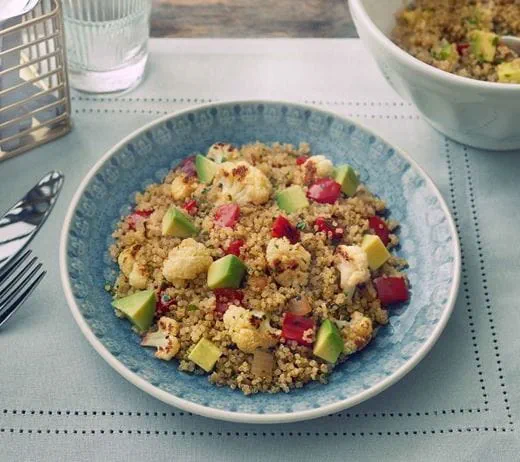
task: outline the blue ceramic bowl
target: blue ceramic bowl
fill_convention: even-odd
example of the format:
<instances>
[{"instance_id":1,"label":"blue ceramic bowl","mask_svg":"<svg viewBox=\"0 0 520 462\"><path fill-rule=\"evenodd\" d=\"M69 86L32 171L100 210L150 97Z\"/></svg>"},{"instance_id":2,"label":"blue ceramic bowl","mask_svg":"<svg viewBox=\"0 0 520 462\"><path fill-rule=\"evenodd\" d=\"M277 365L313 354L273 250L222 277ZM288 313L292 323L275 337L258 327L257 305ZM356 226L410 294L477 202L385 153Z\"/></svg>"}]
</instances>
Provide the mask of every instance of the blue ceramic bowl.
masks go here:
<instances>
[{"instance_id":1,"label":"blue ceramic bowl","mask_svg":"<svg viewBox=\"0 0 520 462\"><path fill-rule=\"evenodd\" d=\"M459 283L460 261L458 241L454 225L445 202L430 179L411 158L355 122L312 107L281 102L248 101L205 105L161 118L129 136L103 156L83 181L70 206L63 229L60 258L63 287L74 317L86 337L102 357L124 377L146 392L165 402L190 412L230 421L276 423L310 419L336 412L359 403L380 392L401 378L421 360L434 344L445 326L453 308ZM392 217L401 223L402 246L396 252L410 262L408 276L413 289L410 304L393 310L389 323L368 347L334 370L327 385L312 383L286 394L244 396L241 392L212 386L205 377L178 372L175 364L154 359L152 350L139 347L139 339L128 323L114 316L110 296L104 289L105 281L114 280L117 269L108 254L112 233L120 217L131 209L134 193L155 182L162 181L168 170L193 152L205 152L213 142L226 141L239 145L257 140L268 143L278 141L296 144L307 140L314 152L327 154L335 163L346 162L354 166L369 189L386 200Z\"/></svg>"}]
</instances>

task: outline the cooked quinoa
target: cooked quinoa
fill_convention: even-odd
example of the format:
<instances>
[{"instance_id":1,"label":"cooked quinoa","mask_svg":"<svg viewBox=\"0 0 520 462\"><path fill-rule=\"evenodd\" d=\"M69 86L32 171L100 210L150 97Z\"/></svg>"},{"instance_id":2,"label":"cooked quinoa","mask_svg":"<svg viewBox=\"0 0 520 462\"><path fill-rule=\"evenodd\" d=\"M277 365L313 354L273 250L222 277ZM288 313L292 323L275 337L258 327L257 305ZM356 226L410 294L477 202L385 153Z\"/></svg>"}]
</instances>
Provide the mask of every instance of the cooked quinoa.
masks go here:
<instances>
[{"instance_id":1,"label":"cooked quinoa","mask_svg":"<svg viewBox=\"0 0 520 462\"><path fill-rule=\"evenodd\" d=\"M201 182L192 157L167 174L162 183L152 185L136 195L134 212L123 218L113 236L116 242L109 251L121 270L111 289L115 301L146 290L155 293L153 323L140 331L143 346L156 347L156 356L163 360L176 359L179 370L199 374L209 372L209 381L217 385L240 389L245 393L289 391L311 381L325 382L335 366L366 346L388 320L388 311L381 303L377 278L402 282L408 297L406 276L401 272L407 263L389 253L379 268L369 269L369 250L363 248L364 235L371 235L390 251L399 243L394 232L399 223L385 218L385 201L370 193L364 185L357 183L350 197L341 192L323 202L319 185L333 185L333 195L341 186L330 178L338 172L325 156L311 154L309 144L303 143L297 148L288 144L267 145L258 142L237 148L225 143L213 144L206 156L215 170L212 181ZM231 252L236 254L247 270L238 288L209 288L208 267ZM330 320L339 334L341 351L333 361L323 359L316 347L320 326ZM192 236L182 238L164 234L164 219L172 208L182 211L196 229ZM300 210L290 213L280 208L276 193L294 186L309 198ZM212 347L194 360L194 350L203 348ZM214 361L206 364L210 351L217 352ZM116 308L116 315L123 317L126 313Z\"/></svg>"},{"instance_id":2,"label":"cooked quinoa","mask_svg":"<svg viewBox=\"0 0 520 462\"><path fill-rule=\"evenodd\" d=\"M465 77L491 82L520 83L520 59L518 54L500 41L500 37L505 35L520 36L520 0L417 0L405 9L397 13L397 24L392 33L392 37L396 44L420 60L445 71Z\"/></svg>"}]
</instances>

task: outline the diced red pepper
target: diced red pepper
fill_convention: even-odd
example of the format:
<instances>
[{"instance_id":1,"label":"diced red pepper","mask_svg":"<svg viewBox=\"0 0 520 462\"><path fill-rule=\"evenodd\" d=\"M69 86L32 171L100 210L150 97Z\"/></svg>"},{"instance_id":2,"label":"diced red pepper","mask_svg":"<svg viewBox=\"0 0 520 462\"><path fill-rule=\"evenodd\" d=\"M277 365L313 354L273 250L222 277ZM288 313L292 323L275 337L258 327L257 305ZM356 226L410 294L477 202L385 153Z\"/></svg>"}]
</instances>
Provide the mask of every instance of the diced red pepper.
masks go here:
<instances>
[{"instance_id":1,"label":"diced red pepper","mask_svg":"<svg viewBox=\"0 0 520 462\"><path fill-rule=\"evenodd\" d=\"M137 223L143 221L150 216L153 212L153 210L137 210L128 216L127 221L128 225L131 230L135 230L136 228Z\"/></svg>"},{"instance_id":2,"label":"diced red pepper","mask_svg":"<svg viewBox=\"0 0 520 462\"><path fill-rule=\"evenodd\" d=\"M341 194L341 185L332 179L328 178L323 178L318 180L310 186L307 193L307 197L316 202L321 203L327 203L332 204L337 201Z\"/></svg>"},{"instance_id":3,"label":"diced red pepper","mask_svg":"<svg viewBox=\"0 0 520 462\"><path fill-rule=\"evenodd\" d=\"M390 231L385 223L380 217L376 216L369 217L369 227L381 240L386 247L390 241Z\"/></svg>"},{"instance_id":4,"label":"diced red pepper","mask_svg":"<svg viewBox=\"0 0 520 462\"><path fill-rule=\"evenodd\" d=\"M379 299L383 305L388 305L408 301L409 297L409 292L404 277L379 277L374 280L374 283Z\"/></svg>"},{"instance_id":5,"label":"diced red pepper","mask_svg":"<svg viewBox=\"0 0 520 462\"><path fill-rule=\"evenodd\" d=\"M330 223L323 217L317 217L315 221L315 226L317 227L318 231L323 232L334 241L340 241L344 234L344 229L337 227L335 227Z\"/></svg>"},{"instance_id":6,"label":"diced red pepper","mask_svg":"<svg viewBox=\"0 0 520 462\"><path fill-rule=\"evenodd\" d=\"M309 158L309 156L302 155L304 156L299 156L296 160L296 164L299 165L303 165Z\"/></svg>"},{"instance_id":7,"label":"diced red pepper","mask_svg":"<svg viewBox=\"0 0 520 462\"><path fill-rule=\"evenodd\" d=\"M196 200L193 199L186 202L183 207L188 213L188 214L192 216L196 215L196 214L198 210L198 204Z\"/></svg>"},{"instance_id":8,"label":"diced red pepper","mask_svg":"<svg viewBox=\"0 0 520 462\"><path fill-rule=\"evenodd\" d=\"M170 307L174 304L175 304L175 300L168 295L164 292L160 292L158 296L158 301L157 299L155 314L156 316L160 316L166 314L170 311Z\"/></svg>"},{"instance_id":9,"label":"diced red pepper","mask_svg":"<svg viewBox=\"0 0 520 462\"><path fill-rule=\"evenodd\" d=\"M290 223L288 219L281 215L274 220L272 227L272 236L278 238L286 237L293 245L298 242L300 238L300 233L298 229Z\"/></svg>"},{"instance_id":10,"label":"diced red pepper","mask_svg":"<svg viewBox=\"0 0 520 462\"><path fill-rule=\"evenodd\" d=\"M311 346L313 342L313 333L309 338L309 330L315 331L315 324L313 319L287 312L284 316L282 324L282 337L288 340L295 340L298 344L306 346Z\"/></svg>"},{"instance_id":11,"label":"diced red pepper","mask_svg":"<svg viewBox=\"0 0 520 462\"><path fill-rule=\"evenodd\" d=\"M215 220L216 224L222 227L228 227L233 228L238 221L240 216L240 207L236 204L232 203L230 204L225 204L217 208L215 215Z\"/></svg>"},{"instance_id":12,"label":"diced red pepper","mask_svg":"<svg viewBox=\"0 0 520 462\"><path fill-rule=\"evenodd\" d=\"M470 44L468 43L458 43L456 46L458 54L462 56L465 52L470 46Z\"/></svg>"},{"instance_id":13,"label":"diced red pepper","mask_svg":"<svg viewBox=\"0 0 520 462\"><path fill-rule=\"evenodd\" d=\"M244 246L244 241L242 240L235 240L230 243L228 247L225 251L226 254L232 254L238 257L240 256L240 248Z\"/></svg>"},{"instance_id":14,"label":"diced red pepper","mask_svg":"<svg viewBox=\"0 0 520 462\"><path fill-rule=\"evenodd\" d=\"M241 305L243 301L244 295L242 291L238 289L224 288L216 289L215 288L214 292L216 299L216 306L215 310L218 316L223 316L223 315L231 304Z\"/></svg>"},{"instance_id":15,"label":"diced red pepper","mask_svg":"<svg viewBox=\"0 0 520 462\"><path fill-rule=\"evenodd\" d=\"M186 175L186 176L191 177L197 176L197 173L195 163L195 156L190 156L186 158L179 164L178 168Z\"/></svg>"}]
</instances>

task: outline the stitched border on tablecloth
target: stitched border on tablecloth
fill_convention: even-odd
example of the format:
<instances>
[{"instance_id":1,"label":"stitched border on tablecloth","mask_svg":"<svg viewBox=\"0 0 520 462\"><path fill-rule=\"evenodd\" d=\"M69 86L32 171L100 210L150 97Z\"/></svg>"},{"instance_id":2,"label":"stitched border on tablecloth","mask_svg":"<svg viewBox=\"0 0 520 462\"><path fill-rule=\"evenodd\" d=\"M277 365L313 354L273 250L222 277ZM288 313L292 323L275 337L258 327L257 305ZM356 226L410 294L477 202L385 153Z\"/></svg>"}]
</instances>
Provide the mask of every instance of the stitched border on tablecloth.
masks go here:
<instances>
[{"instance_id":1,"label":"stitched border on tablecloth","mask_svg":"<svg viewBox=\"0 0 520 462\"><path fill-rule=\"evenodd\" d=\"M37 434L69 434L76 435L117 434L155 436L195 436L228 437L232 436L243 437L256 437L261 436L265 437L269 436L274 437L299 437L320 436L331 437L344 437L348 436L355 437L392 436L411 436L445 434L479 432L499 432L504 433L509 431L504 427L485 427L459 427L443 429L388 431L344 432L293 432L289 431L273 432L239 432L183 431L167 430L117 429L89 429L27 429L14 427L4 428L0 428L0 433Z\"/></svg>"},{"instance_id":2,"label":"stitched border on tablecloth","mask_svg":"<svg viewBox=\"0 0 520 462\"><path fill-rule=\"evenodd\" d=\"M176 104L183 103L195 103L200 104L205 103L218 102L220 98L206 98L196 97L192 98L176 97L127 97L83 96L71 96L71 101L81 101L101 103L107 102L112 103L124 102L125 103L141 103L145 102L156 103L172 103ZM377 107L406 107L411 108L415 107L411 103L403 101L366 101L344 100L331 100L309 99L305 99L300 101L305 104L320 105L352 106Z\"/></svg>"},{"instance_id":3,"label":"stitched border on tablecloth","mask_svg":"<svg viewBox=\"0 0 520 462\"><path fill-rule=\"evenodd\" d=\"M499 345L496 332L492 306L491 297L488 285L486 266L480 232L479 215L477 210L475 193L473 187L472 172L467 147L463 145L464 157L464 164L466 173L470 206L471 217L475 234L475 239L478 253L480 274L481 281L484 292L485 307L489 322L489 327L493 338L492 341L500 387L502 390L503 399L507 416L509 419L509 425L513 426L513 418L509 403L508 395L503 371Z\"/></svg>"},{"instance_id":4,"label":"stitched border on tablecloth","mask_svg":"<svg viewBox=\"0 0 520 462\"><path fill-rule=\"evenodd\" d=\"M172 110L145 109L141 109L103 108L105 109L97 108L82 108L80 109L74 109L74 114L91 113L109 113L132 114L151 114L164 115L172 113ZM354 113L349 113L345 115L348 117L352 117L370 119L384 119L419 120L422 118L418 115L392 114L376 114Z\"/></svg>"}]
</instances>

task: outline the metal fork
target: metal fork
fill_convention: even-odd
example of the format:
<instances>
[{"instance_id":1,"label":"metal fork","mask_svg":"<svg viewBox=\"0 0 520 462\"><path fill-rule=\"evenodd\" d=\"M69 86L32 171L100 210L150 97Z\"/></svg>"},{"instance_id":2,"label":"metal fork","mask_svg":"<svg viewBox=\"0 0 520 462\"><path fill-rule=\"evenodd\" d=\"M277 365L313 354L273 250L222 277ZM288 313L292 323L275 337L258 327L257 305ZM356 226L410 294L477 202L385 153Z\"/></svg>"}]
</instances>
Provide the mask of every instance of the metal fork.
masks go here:
<instances>
[{"instance_id":1,"label":"metal fork","mask_svg":"<svg viewBox=\"0 0 520 462\"><path fill-rule=\"evenodd\" d=\"M0 327L5 324L24 302L38 285L45 275L46 271L42 269L42 263L38 263L38 258L34 256L28 260L32 253L30 249L27 249L14 259L0 274Z\"/></svg>"}]
</instances>

